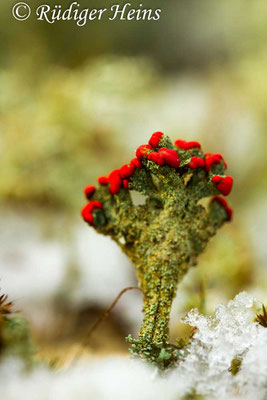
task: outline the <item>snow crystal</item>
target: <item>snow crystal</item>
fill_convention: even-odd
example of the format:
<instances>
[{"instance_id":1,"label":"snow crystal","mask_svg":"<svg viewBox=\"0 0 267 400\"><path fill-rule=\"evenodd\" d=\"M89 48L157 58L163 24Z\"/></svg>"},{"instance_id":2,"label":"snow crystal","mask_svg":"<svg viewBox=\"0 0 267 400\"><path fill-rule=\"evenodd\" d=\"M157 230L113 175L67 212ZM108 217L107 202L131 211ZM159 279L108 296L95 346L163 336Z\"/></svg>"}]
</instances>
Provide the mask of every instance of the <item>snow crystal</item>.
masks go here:
<instances>
[{"instance_id":1,"label":"snow crystal","mask_svg":"<svg viewBox=\"0 0 267 400\"><path fill-rule=\"evenodd\" d=\"M267 340L267 329L253 322L253 306L256 299L244 292L239 294L225 306L220 304L215 311L215 317L206 317L193 310L185 317L185 322L192 326L197 328L192 341L188 348L184 360L174 372L183 383L185 392L190 388L194 388L199 394L212 396L222 399L236 398L249 399L251 392L257 393L256 399L264 399L267 394L267 370L266 366ZM234 358L242 358L240 372L233 376L230 370Z\"/></svg>"}]
</instances>

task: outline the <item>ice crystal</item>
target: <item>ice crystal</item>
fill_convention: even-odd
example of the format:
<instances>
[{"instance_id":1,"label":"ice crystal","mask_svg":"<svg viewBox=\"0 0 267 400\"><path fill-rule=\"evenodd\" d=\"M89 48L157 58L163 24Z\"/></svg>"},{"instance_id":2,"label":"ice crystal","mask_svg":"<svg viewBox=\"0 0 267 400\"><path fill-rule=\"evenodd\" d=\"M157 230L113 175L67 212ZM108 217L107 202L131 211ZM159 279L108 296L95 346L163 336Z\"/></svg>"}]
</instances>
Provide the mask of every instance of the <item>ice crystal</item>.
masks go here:
<instances>
[{"instance_id":1,"label":"ice crystal","mask_svg":"<svg viewBox=\"0 0 267 400\"><path fill-rule=\"evenodd\" d=\"M199 314L197 310L191 310L184 321L193 327L197 327L192 341L184 355L184 361L176 368L177 378L184 382L184 390L195 389L197 393L223 399L235 398L250 399L251 394L257 392L257 399L264 399L267 394L267 367L266 363L267 343L267 330L253 321L253 305L256 300L247 293L243 292L238 295L225 306L221 305L216 308L214 317L207 317ZM239 360L239 368L234 375L231 370L233 360Z\"/></svg>"}]
</instances>

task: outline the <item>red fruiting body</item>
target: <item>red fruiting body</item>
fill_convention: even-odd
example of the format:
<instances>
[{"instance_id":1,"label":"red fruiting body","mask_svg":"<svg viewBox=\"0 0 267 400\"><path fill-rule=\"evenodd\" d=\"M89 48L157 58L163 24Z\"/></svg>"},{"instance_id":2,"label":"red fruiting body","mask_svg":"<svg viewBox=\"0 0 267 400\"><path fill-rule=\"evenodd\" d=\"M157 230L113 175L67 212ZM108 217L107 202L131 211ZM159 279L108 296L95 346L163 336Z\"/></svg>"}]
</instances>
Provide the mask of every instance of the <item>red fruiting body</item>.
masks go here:
<instances>
[{"instance_id":1,"label":"red fruiting body","mask_svg":"<svg viewBox=\"0 0 267 400\"><path fill-rule=\"evenodd\" d=\"M84 193L87 199L89 200L95 192L96 189L95 186L91 185L89 185L84 188Z\"/></svg>"},{"instance_id":2,"label":"red fruiting body","mask_svg":"<svg viewBox=\"0 0 267 400\"><path fill-rule=\"evenodd\" d=\"M184 140L178 139L180 140L176 140L174 143L176 146L183 150L188 150L194 148L201 148L201 146L199 142L195 141L190 141L188 142Z\"/></svg>"},{"instance_id":3,"label":"red fruiting body","mask_svg":"<svg viewBox=\"0 0 267 400\"><path fill-rule=\"evenodd\" d=\"M163 133L161 132L156 132L154 133L153 133L149 141L149 145L150 145L155 148L158 146L160 140L163 135Z\"/></svg>"},{"instance_id":4,"label":"red fruiting body","mask_svg":"<svg viewBox=\"0 0 267 400\"><path fill-rule=\"evenodd\" d=\"M94 223L94 221L92 213L95 208L103 209L103 204L99 201L92 201L90 202L84 206L81 212L82 216L85 221L91 225L95 224Z\"/></svg>"},{"instance_id":5,"label":"red fruiting body","mask_svg":"<svg viewBox=\"0 0 267 400\"><path fill-rule=\"evenodd\" d=\"M109 182L108 178L105 176L100 176L98 179L98 183L101 185L107 185Z\"/></svg>"},{"instance_id":6,"label":"red fruiting body","mask_svg":"<svg viewBox=\"0 0 267 400\"><path fill-rule=\"evenodd\" d=\"M93 225L93 216L89 210L88 209L88 205L90 204L88 204L82 209L81 214L85 222L90 223L88 224Z\"/></svg>"},{"instance_id":7,"label":"red fruiting body","mask_svg":"<svg viewBox=\"0 0 267 400\"><path fill-rule=\"evenodd\" d=\"M128 190L129 190L129 180L125 179L123 179L122 183L124 188Z\"/></svg>"},{"instance_id":8,"label":"red fruiting body","mask_svg":"<svg viewBox=\"0 0 267 400\"><path fill-rule=\"evenodd\" d=\"M212 201L216 201L220 203L227 213L228 215L228 221L231 221L233 216L233 211L228 205L226 200L225 199L218 196L215 196L212 200Z\"/></svg>"},{"instance_id":9,"label":"red fruiting body","mask_svg":"<svg viewBox=\"0 0 267 400\"><path fill-rule=\"evenodd\" d=\"M233 183L233 178L230 176L224 177L226 178L219 176L215 176L212 178L212 182L216 184L218 190L225 196L229 195L232 189Z\"/></svg>"},{"instance_id":10,"label":"red fruiting body","mask_svg":"<svg viewBox=\"0 0 267 400\"><path fill-rule=\"evenodd\" d=\"M103 204L99 201L92 201L87 204L88 210L90 212L91 212L96 208L103 209Z\"/></svg>"},{"instance_id":11,"label":"red fruiting body","mask_svg":"<svg viewBox=\"0 0 267 400\"><path fill-rule=\"evenodd\" d=\"M120 189L122 183L121 174L120 176L120 171L121 170L117 169L111 172L109 176L110 190L111 194L113 194L113 195L118 193Z\"/></svg>"},{"instance_id":12,"label":"red fruiting body","mask_svg":"<svg viewBox=\"0 0 267 400\"><path fill-rule=\"evenodd\" d=\"M135 166L134 164L130 163L131 164L126 164L121 167L120 170L120 174L122 178L127 178L132 176L134 172L136 167Z\"/></svg>"},{"instance_id":13,"label":"red fruiting body","mask_svg":"<svg viewBox=\"0 0 267 400\"><path fill-rule=\"evenodd\" d=\"M206 169L208 172L213 164L218 164L222 161L223 161L225 168L226 169L227 169L227 165L222 155L221 154L217 154L207 153L205 154L206 162Z\"/></svg>"},{"instance_id":14,"label":"red fruiting body","mask_svg":"<svg viewBox=\"0 0 267 400\"><path fill-rule=\"evenodd\" d=\"M134 158L131 160L131 164L132 164L137 168L141 169L143 166L141 162L138 158Z\"/></svg>"},{"instance_id":15,"label":"red fruiting body","mask_svg":"<svg viewBox=\"0 0 267 400\"><path fill-rule=\"evenodd\" d=\"M138 147L136 151L136 155L138 159L140 159L145 156L147 156L150 152L151 149L152 151L152 146L150 145L142 145Z\"/></svg>"},{"instance_id":16,"label":"red fruiting body","mask_svg":"<svg viewBox=\"0 0 267 400\"><path fill-rule=\"evenodd\" d=\"M212 177L212 182L216 184L217 184L223 181L224 178L220 176L217 175Z\"/></svg>"},{"instance_id":17,"label":"red fruiting body","mask_svg":"<svg viewBox=\"0 0 267 400\"><path fill-rule=\"evenodd\" d=\"M180 164L179 156L175 150L171 150L166 148L161 148L160 147L159 152L163 158L166 163L167 164L172 167L174 168L178 168Z\"/></svg>"},{"instance_id":18,"label":"red fruiting body","mask_svg":"<svg viewBox=\"0 0 267 400\"><path fill-rule=\"evenodd\" d=\"M156 163L161 166L163 166L165 163L164 159L164 155L165 154L156 152L152 152L148 155L147 159Z\"/></svg>"},{"instance_id":19,"label":"red fruiting body","mask_svg":"<svg viewBox=\"0 0 267 400\"><path fill-rule=\"evenodd\" d=\"M205 160L201 158L195 157L195 156L191 158L191 162L188 165L191 169L202 168L206 167L205 166Z\"/></svg>"}]
</instances>

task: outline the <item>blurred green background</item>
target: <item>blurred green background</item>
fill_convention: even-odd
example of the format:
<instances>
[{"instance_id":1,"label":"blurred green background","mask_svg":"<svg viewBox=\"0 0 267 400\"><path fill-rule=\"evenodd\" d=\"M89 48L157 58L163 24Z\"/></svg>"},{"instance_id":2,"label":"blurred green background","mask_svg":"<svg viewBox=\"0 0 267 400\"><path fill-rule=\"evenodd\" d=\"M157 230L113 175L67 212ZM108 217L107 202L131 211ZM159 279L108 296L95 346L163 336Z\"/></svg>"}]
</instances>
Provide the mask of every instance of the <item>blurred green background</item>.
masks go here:
<instances>
[{"instance_id":1,"label":"blurred green background","mask_svg":"<svg viewBox=\"0 0 267 400\"><path fill-rule=\"evenodd\" d=\"M37 341L48 348L55 342L67 343L66 348L86 334L86 328L125 286L135 283L134 271L115 245L96 235L82 223L79 213L84 202L82 189L87 183L95 184L97 177L129 161L138 145L146 142L154 131L163 131L173 139L199 140L205 151L222 153L229 164L228 173L235 178L234 188L229 200L235 211L233 222L221 230L200 259L198 268L191 271L183 283L173 310L172 327L173 337L181 335L183 330L178 320L192 307L197 306L204 312L211 311L217 302L229 299L241 290L249 290L265 302L267 295L266 245L267 205L267 71L267 3L259 0L202 0L142 1L143 7L162 8L161 20L157 21L107 21L93 22L78 28L74 23L59 21L52 25L36 20L33 15L27 21L19 22L12 17L11 9L15 2L8 0L0 3L0 183L1 215L0 274L2 291L7 292L30 321ZM131 294L117 310L92 341L91 350L124 351L123 337L129 331L136 332L141 318L140 296ZM81 7L108 7L112 2L81 0ZM33 9L42 2L38 0L28 0ZM134 8L140 2L132 2ZM71 2L60 2L67 6ZM69 318L64 317L67 309Z\"/></svg>"}]
</instances>

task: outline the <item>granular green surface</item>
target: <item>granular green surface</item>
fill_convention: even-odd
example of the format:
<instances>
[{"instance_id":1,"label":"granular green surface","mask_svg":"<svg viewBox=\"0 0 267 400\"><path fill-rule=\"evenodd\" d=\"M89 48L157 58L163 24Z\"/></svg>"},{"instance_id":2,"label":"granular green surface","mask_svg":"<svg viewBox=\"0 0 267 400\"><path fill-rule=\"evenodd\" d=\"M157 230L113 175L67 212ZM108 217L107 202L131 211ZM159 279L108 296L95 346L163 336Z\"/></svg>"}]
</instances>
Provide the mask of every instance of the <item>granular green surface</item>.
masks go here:
<instances>
[{"instance_id":1,"label":"granular green surface","mask_svg":"<svg viewBox=\"0 0 267 400\"><path fill-rule=\"evenodd\" d=\"M131 352L159 365L164 368L175 362L179 355L179 350L174 346L169 344L169 319L172 302L176 294L178 284L191 266L196 264L197 257L205 248L209 240L228 218L227 212L219 202L211 201L207 209L198 203L203 198L219 194L217 187L211 180L212 176L217 175L223 176L225 167L223 162L214 164L208 173L204 168L191 169L187 166L193 155L204 159L204 153L199 147L188 150L182 150L176 149L180 159L180 166L176 169L166 165L160 166L144 157L142 159L143 169L136 168L130 180L129 188L146 196L145 204L135 206L131 197L131 191L121 188L118 194L112 196L108 186L99 186L92 198L102 202L103 210L95 209L93 213L96 230L100 233L111 236L128 256L136 267L139 285L144 295L144 318L137 340L128 336L127 341L132 344ZM174 148L168 137L164 136L161 140L159 147Z\"/></svg>"}]
</instances>

